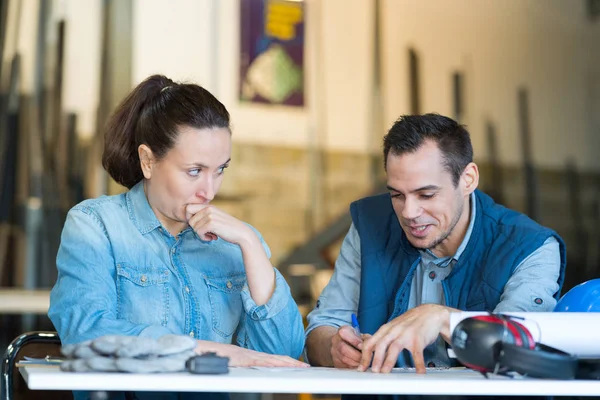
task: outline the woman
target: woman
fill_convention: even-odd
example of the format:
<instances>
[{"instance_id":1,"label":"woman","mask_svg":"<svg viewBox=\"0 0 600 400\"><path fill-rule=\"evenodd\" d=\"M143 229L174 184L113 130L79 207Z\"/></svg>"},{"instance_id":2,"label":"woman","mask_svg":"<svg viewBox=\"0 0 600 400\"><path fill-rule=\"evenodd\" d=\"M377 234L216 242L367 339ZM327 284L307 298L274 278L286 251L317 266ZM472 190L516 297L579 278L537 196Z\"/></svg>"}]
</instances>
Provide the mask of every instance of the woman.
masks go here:
<instances>
[{"instance_id":1,"label":"woman","mask_svg":"<svg viewBox=\"0 0 600 400\"><path fill-rule=\"evenodd\" d=\"M127 193L83 201L70 211L66 220L57 257L58 279L52 291L49 315L64 344L76 343L105 335L133 335L156 338L169 333L188 335L198 339L196 351L200 353L211 351L230 358L230 366L305 366L296 360L305 345L302 320L285 280L269 261L270 251L257 230L209 204L220 188L231 154L231 136L228 111L213 95L198 85L176 83L166 77L155 75L140 83L118 107L108 122L105 137L103 166L114 180L129 189Z\"/></svg>"}]
</instances>

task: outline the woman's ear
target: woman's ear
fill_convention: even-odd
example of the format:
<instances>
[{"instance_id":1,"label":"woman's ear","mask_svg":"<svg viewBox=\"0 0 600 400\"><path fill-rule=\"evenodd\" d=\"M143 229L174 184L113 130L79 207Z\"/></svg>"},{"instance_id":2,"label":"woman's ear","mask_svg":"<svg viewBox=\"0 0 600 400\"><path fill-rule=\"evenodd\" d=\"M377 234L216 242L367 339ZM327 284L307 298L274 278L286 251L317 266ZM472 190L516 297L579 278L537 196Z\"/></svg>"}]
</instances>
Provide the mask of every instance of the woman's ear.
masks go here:
<instances>
[{"instance_id":1,"label":"woman's ear","mask_svg":"<svg viewBox=\"0 0 600 400\"><path fill-rule=\"evenodd\" d=\"M461 179L463 187L464 194L470 194L477 189L479 180L479 173L477 165L471 161L465 168L462 175Z\"/></svg>"},{"instance_id":2,"label":"woman's ear","mask_svg":"<svg viewBox=\"0 0 600 400\"><path fill-rule=\"evenodd\" d=\"M154 165L154 157L151 149L147 145L143 144L138 147L138 154L140 161L140 166L145 179L150 179L152 175L152 169Z\"/></svg>"}]
</instances>

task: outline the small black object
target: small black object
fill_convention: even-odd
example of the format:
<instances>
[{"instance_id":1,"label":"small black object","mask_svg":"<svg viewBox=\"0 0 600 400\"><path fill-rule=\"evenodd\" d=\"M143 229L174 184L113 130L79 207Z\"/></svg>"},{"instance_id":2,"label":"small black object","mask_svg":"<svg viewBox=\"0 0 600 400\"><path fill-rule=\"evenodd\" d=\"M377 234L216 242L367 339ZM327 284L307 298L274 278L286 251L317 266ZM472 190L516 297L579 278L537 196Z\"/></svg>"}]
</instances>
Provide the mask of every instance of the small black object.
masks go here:
<instances>
[{"instance_id":1,"label":"small black object","mask_svg":"<svg viewBox=\"0 0 600 400\"><path fill-rule=\"evenodd\" d=\"M228 366L229 358L220 356L212 352L190 357L186 362L186 367L189 372L196 374L225 374L229 372Z\"/></svg>"},{"instance_id":2,"label":"small black object","mask_svg":"<svg viewBox=\"0 0 600 400\"><path fill-rule=\"evenodd\" d=\"M498 359L499 364L511 371L515 371L522 375L538 378L553 379L575 379L578 367L577 359L575 356L552 347L539 343L535 345L534 349L527 348L508 343L503 343L501 349Z\"/></svg>"},{"instance_id":3,"label":"small black object","mask_svg":"<svg viewBox=\"0 0 600 400\"><path fill-rule=\"evenodd\" d=\"M578 360L578 366L577 373L575 379L591 380L600 380L600 359L591 359L583 358Z\"/></svg>"}]
</instances>

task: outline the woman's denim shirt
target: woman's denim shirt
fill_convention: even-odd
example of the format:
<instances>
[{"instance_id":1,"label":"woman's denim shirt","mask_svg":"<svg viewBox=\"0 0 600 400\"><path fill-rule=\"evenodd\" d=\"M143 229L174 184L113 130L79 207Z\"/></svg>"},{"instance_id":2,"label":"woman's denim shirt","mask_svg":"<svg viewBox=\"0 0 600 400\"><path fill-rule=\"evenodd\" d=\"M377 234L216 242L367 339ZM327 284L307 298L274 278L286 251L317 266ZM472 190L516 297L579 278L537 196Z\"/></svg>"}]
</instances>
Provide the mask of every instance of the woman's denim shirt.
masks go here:
<instances>
[{"instance_id":1,"label":"woman's denim shirt","mask_svg":"<svg viewBox=\"0 0 600 400\"><path fill-rule=\"evenodd\" d=\"M276 269L275 292L266 304L257 306L251 297L248 287L240 247L220 239L210 242L202 241L189 226L175 237L163 228L150 207L141 182L124 194L84 201L70 210L66 220L57 257L58 277L50 298L49 316L60 336L63 344L76 343L109 334L134 335L156 338L169 333L189 335L198 339L224 343L237 342L238 346L268 353L286 355L296 358L300 355L304 345L303 323L286 281ZM271 251L257 231L268 257Z\"/></svg>"}]
</instances>

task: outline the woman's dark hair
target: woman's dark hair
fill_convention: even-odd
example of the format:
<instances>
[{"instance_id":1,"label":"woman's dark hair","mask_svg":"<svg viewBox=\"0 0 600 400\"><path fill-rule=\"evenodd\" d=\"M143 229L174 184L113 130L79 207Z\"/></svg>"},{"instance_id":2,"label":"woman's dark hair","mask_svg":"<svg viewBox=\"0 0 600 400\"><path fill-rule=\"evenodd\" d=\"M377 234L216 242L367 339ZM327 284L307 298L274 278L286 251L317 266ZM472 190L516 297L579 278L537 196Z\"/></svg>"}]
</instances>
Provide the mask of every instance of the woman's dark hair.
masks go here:
<instances>
[{"instance_id":1,"label":"woman's dark hair","mask_svg":"<svg viewBox=\"0 0 600 400\"><path fill-rule=\"evenodd\" d=\"M129 189L143 178L138 151L139 145L144 144L150 148L157 160L162 159L175 144L178 137L178 128L185 126L198 129L225 128L229 129L229 114L224 105L205 89L195 84L176 83L163 75L153 75L142 82L122 101L108 120L105 130L102 165L115 181Z\"/></svg>"},{"instance_id":2,"label":"woman's dark hair","mask_svg":"<svg viewBox=\"0 0 600 400\"><path fill-rule=\"evenodd\" d=\"M384 165L387 165L388 154L401 155L417 151L427 139L433 141L438 145L444 160L444 167L452 176L454 187L458 184L460 177L466 166L473 161L473 150L469 134L465 127L452 119L438 114L431 114L421 115L404 115L399 118L384 137Z\"/></svg>"}]
</instances>

